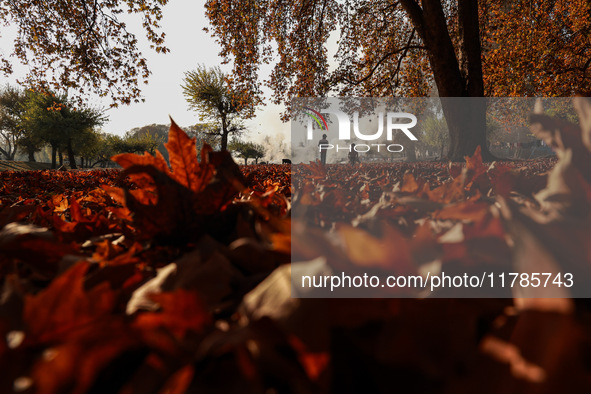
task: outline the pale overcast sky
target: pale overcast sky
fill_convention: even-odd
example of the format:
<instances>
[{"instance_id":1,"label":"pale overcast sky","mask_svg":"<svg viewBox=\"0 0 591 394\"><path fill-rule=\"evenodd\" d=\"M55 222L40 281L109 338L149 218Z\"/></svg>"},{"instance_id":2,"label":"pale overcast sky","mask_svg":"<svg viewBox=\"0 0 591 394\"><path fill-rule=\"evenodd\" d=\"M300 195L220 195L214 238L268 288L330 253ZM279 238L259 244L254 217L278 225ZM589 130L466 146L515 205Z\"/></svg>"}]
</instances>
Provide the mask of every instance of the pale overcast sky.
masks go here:
<instances>
[{"instance_id":1,"label":"pale overcast sky","mask_svg":"<svg viewBox=\"0 0 591 394\"><path fill-rule=\"evenodd\" d=\"M158 54L148 47L139 24L129 23L129 30L135 32L141 44L141 48L148 61L149 68L152 72L148 85L141 86L146 102L107 110L109 122L103 126L104 130L111 133L120 134L135 127L156 123L165 124L169 123L169 115L181 126L193 125L199 121L198 114L189 110L183 95L181 85L185 72L194 69L197 64L204 63L207 67L221 65L221 59L218 55L220 49L213 38L202 29L209 25L205 13L203 0L174 0L164 7L161 24L166 36L166 45L172 52L165 54ZM279 117L284 107L268 104L257 112L257 117L246 122L249 132L245 137L250 140L259 140L263 135L281 132L289 139L290 123L282 123ZM0 85L7 82L14 83L17 77L22 77L25 68L15 65L15 73L8 79L0 75ZM11 49L8 31L3 29L0 44L4 54ZM231 71L231 65L226 65L221 68L227 72ZM271 71L269 66L261 72L266 76ZM104 102L104 107L108 107L108 102Z\"/></svg>"}]
</instances>

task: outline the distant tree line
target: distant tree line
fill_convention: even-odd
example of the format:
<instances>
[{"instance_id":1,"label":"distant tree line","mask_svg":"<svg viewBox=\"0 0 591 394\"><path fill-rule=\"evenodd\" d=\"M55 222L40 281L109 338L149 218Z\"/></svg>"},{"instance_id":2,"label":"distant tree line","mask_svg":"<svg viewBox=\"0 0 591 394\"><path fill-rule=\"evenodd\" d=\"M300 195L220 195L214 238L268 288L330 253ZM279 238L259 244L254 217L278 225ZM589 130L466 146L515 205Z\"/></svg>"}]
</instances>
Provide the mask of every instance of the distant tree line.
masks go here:
<instances>
[{"instance_id":1,"label":"distant tree line","mask_svg":"<svg viewBox=\"0 0 591 394\"><path fill-rule=\"evenodd\" d=\"M156 141L156 145L154 149L159 151L163 155L166 160L168 160L168 152L164 145L168 138L169 124L152 124L134 128L126 132L126 138L143 141L147 140ZM182 128L191 138L196 138L197 146L199 148L205 143L209 144L214 149L218 150L220 147L220 141L219 137L214 130L215 126L208 123L198 123L198 124Z\"/></svg>"},{"instance_id":2,"label":"distant tree line","mask_svg":"<svg viewBox=\"0 0 591 394\"><path fill-rule=\"evenodd\" d=\"M146 151L153 154L158 150L168 161L168 153L164 146L168 136L169 125L161 124L153 124L131 129L121 136L101 132L100 128L107 120L102 109L84 106L66 96L47 91L41 92L8 85L0 88L0 159L11 160L26 158L30 161L36 161L36 155L51 161L53 169L66 163L72 168L88 168L97 166L106 167L110 162L112 156L119 153L142 153ZM236 158L243 159L246 165L251 158L256 163L266 155L271 159L285 156L286 150L285 144L276 138L272 142L269 136L260 144L242 140L239 135L246 129L240 120L242 114L236 110L234 104L227 104L231 96L223 82L224 75L217 69L210 71L203 67L199 70L206 86L201 86L204 95L218 104L206 103L208 115L202 118L208 122L200 123L184 128L189 136L196 138L198 148L205 142L217 150L230 149ZM233 135L233 139L228 142L228 135ZM195 98L195 103L204 97Z\"/></svg>"},{"instance_id":3,"label":"distant tree line","mask_svg":"<svg viewBox=\"0 0 591 394\"><path fill-rule=\"evenodd\" d=\"M52 168L63 165L65 156L71 168L83 167L106 166L114 154L127 152L134 153L147 151L153 153L162 141L150 135L136 135L129 132L123 137L107 134L98 129L107 119L102 109L76 106L67 96L48 92L38 92L7 85L0 89L0 158L14 161L18 154L25 155L29 161L35 161L35 154L46 148L50 150Z\"/></svg>"},{"instance_id":4,"label":"distant tree line","mask_svg":"<svg viewBox=\"0 0 591 394\"><path fill-rule=\"evenodd\" d=\"M258 164L258 160L264 157L266 153L267 149L263 145L252 142L239 140L234 140L228 146L229 150L233 152L238 158L244 159L244 164L247 165L248 163L248 159L254 159L256 164Z\"/></svg>"}]
</instances>

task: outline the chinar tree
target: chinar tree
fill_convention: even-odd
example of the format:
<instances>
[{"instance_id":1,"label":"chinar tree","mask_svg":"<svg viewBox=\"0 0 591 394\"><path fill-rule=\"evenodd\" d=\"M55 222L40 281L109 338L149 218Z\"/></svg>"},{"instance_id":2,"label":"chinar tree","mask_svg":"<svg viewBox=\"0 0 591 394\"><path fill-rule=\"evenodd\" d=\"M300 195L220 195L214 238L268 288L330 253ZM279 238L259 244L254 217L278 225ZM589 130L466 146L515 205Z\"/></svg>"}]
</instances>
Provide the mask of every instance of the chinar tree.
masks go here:
<instances>
[{"instance_id":1,"label":"chinar tree","mask_svg":"<svg viewBox=\"0 0 591 394\"><path fill-rule=\"evenodd\" d=\"M129 29L121 15L126 14L136 14L142 18L144 32L151 48L159 53L169 52L164 43L164 35L159 24L162 17L162 8L169 0L101 0L87 1L71 0L49 1L11 0L0 2L0 23L16 28L15 38L8 36L2 38L7 39L13 38L13 48L6 46L0 53L0 73L9 74L13 71L13 65L17 63L26 64L29 71L25 79L29 85L37 90L42 88L56 90L67 88L74 94L90 93L111 98L113 106L142 101L140 86L147 81L150 73L146 59L139 48L137 36Z\"/></svg>"},{"instance_id":2,"label":"chinar tree","mask_svg":"<svg viewBox=\"0 0 591 394\"><path fill-rule=\"evenodd\" d=\"M56 168L56 155L58 150L65 149L68 155L71 168L77 168L75 158L75 147L80 145L79 139L84 137L84 131L102 125L106 120L102 110L88 107L76 108L65 95L59 96L47 92L29 94L25 104L25 110L22 117L21 127L27 130L35 137L49 144L52 152L52 168Z\"/></svg>"},{"instance_id":3,"label":"chinar tree","mask_svg":"<svg viewBox=\"0 0 591 394\"><path fill-rule=\"evenodd\" d=\"M272 102L289 104L292 97L321 97L333 94L344 96L429 96L434 86L441 97L478 97L491 95L532 96L570 95L591 90L591 73L587 72L590 65L591 51L588 32L591 26L587 1L496 0L349 0L290 1L252 0L207 0L206 12L212 26L211 31L221 45L223 59L233 62L234 85L255 97L261 97L259 65L275 62L274 69L266 83L273 91ZM474 107L467 111L450 101L442 105L449 131L448 159L461 160L481 145L484 158L491 157L486 147L485 109L479 100L473 100ZM333 33L339 36L335 67L329 67L327 42Z\"/></svg>"},{"instance_id":4,"label":"chinar tree","mask_svg":"<svg viewBox=\"0 0 591 394\"><path fill-rule=\"evenodd\" d=\"M190 108L200 113L200 119L216 126L217 131L209 133L221 136L221 150L227 150L229 134L237 135L246 129L240 120L250 117L254 114L254 103L236 90L231 88L226 76L219 67L208 68L204 65L199 65L195 70L186 72L182 87L184 95Z\"/></svg>"}]
</instances>

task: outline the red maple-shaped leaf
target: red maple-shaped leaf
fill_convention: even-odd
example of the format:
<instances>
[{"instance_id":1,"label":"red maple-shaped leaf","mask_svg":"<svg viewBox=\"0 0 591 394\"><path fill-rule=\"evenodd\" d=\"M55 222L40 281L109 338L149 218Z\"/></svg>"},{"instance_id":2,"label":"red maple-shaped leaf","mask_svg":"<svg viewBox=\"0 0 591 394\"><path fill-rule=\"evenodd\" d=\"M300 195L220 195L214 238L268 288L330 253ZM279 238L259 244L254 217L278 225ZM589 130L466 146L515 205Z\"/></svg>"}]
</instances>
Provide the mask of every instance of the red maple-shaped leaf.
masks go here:
<instances>
[{"instance_id":1,"label":"red maple-shaped leaf","mask_svg":"<svg viewBox=\"0 0 591 394\"><path fill-rule=\"evenodd\" d=\"M195 239L205 232L218 230L226 225L219 217L223 210L244 187L244 178L228 152L214 152L206 143L201 149L201 160L198 162L195 147L196 141L190 137L172 121L166 146L172 169L168 167L162 156L158 152L156 157L146 154L142 156L128 154L116 156L112 158L125 169L123 173L131 178L140 188L119 190L112 188L105 188L117 202L122 203L129 210L140 239L157 238L166 242L181 243L190 238ZM210 218L217 215L216 219Z\"/></svg>"},{"instance_id":2,"label":"red maple-shaped leaf","mask_svg":"<svg viewBox=\"0 0 591 394\"><path fill-rule=\"evenodd\" d=\"M103 281L98 285L86 290L84 285L85 277L89 264L84 262L77 264L51 282L48 288L34 296L25 296L23 319L26 326L24 340L18 349L14 349L15 359L22 360L22 355L43 350L42 354L33 360L30 372L31 381L37 393L58 393L63 392L82 393L92 391L91 387L105 387L102 392L116 392L117 382L106 382L100 378L102 372L115 367L112 361L134 349L139 349L142 345L137 334L133 332L123 318L112 313L116 303L116 298L108 283Z\"/></svg>"},{"instance_id":3,"label":"red maple-shaped leaf","mask_svg":"<svg viewBox=\"0 0 591 394\"><path fill-rule=\"evenodd\" d=\"M164 144L169 154L170 169L161 153L157 151L155 156L148 153L141 155L127 153L114 156L112 159L127 170L135 166L150 166L165 174L181 185L194 192L199 192L208 184L214 173L213 169L206 160L199 164L196 154L196 139L188 137L186 133L171 119L171 124L168 136L168 142ZM146 174L140 172L133 172L134 181ZM206 156L212 149L207 146L202 150L202 156Z\"/></svg>"},{"instance_id":4,"label":"red maple-shaped leaf","mask_svg":"<svg viewBox=\"0 0 591 394\"><path fill-rule=\"evenodd\" d=\"M146 151L143 155L139 155L131 153L126 153L113 156L111 159L125 169L129 169L135 166L149 166L154 168L163 173L170 174L170 170L165 159L159 151L156 151L155 157ZM134 183L141 189L147 192L155 190L153 178L146 174L141 172L137 172L132 174L127 174Z\"/></svg>"},{"instance_id":5,"label":"red maple-shaped leaf","mask_svg":"<svg viewBox=\"0 0 591 394\"><path fill-rule=\"evenodd\" d=\"M169 158L172 169L172 178L180 184L190 190L196 193L202 190L210 180L213 175L213 169L202 160L201 166L197 159L196 154L196 138L189 138L184 131L177 126L175 122L171 120L171 126L169 131L168 142L164 144L169 153ZM207 154L208 149L204 150L203 155Z\"/></svg>"},{"instance_id":6,"label":"red maple-shaped leaf","mask_svg":"<svg viewBox=\"0 0 591 394\"><path fill-rule=\"evenodd\" d=\"M78 263L51 282L48 288L34 296L26 296L23 315L23 319L27 326L27 332L38 342L45 342L64 337L71 330L90 324L97 319L111 313L115 303L115 293L110 290L108 283L104 282L88 291L84 289L84 277L89 265L88 263Z\"/></svg>"}]
</instances>

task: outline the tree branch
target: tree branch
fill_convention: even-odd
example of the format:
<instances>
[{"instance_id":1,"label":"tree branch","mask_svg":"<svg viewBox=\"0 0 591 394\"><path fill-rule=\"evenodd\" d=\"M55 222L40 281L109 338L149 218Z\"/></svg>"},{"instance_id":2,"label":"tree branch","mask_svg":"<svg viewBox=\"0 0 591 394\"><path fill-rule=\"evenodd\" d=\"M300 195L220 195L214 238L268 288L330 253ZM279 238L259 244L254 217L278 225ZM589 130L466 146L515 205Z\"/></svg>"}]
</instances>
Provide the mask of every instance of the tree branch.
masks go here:
<instances>
[{"instance_id":1,"label":"tree branch","mask_svg":"<svg viewBox=\"0 0 591 394\"><path fill-rule=\"evenodd\" d=\"M403 47L385 54L372 68L368 74L364 77L358 80L352 80L344 76L341 80L349 83L354 85L358 85L369 79L374 73L379 66L385 61L392 56L404 51L404 55L402 57L406 56L406 52L410 49L425 49L425 46L415 45L407 45ZM409 42L412 41L415 31L413 28Z\"/></svg>"},{"instance_id":2,"label":"tree branch","mask_svg":"<svg viewBox=\"0 0 591 394\"><path fill-rule=\"evenodd\" d=\"M406 46L407 48L404 52L399 58L396 70L393 77L396 77L396 82L395 87L397 88L399 85L399 79L398 77L402 62L404 58L405 58L408 51L408 48L414 37L416 30L417 29L413 29L410 36ZM394 88L391 87L393 96L394 96Z\"/></svg>"},{"instance_id":3,"label":"tree branch","mask_svg":"<svg viewBox=\"0 0 591 394\"><path fill-rule=\"evenodd\" d=\"M408 15L412 22L414 26L417 30L421 38L424 39L424 23L423 12L416 0L400 0L399 2L402 6Z\"/></svg>"}]
</instances>

